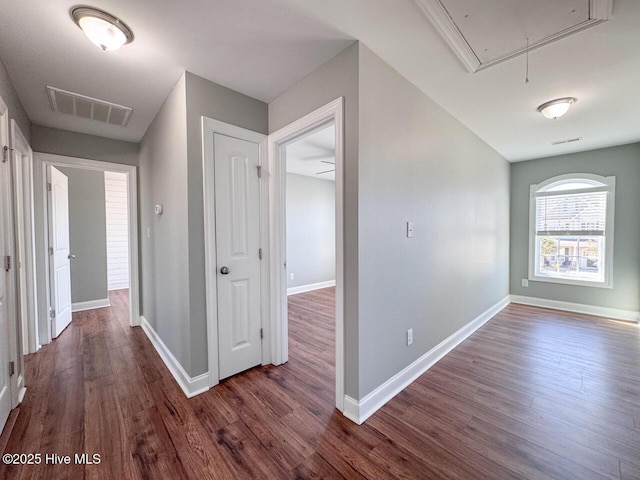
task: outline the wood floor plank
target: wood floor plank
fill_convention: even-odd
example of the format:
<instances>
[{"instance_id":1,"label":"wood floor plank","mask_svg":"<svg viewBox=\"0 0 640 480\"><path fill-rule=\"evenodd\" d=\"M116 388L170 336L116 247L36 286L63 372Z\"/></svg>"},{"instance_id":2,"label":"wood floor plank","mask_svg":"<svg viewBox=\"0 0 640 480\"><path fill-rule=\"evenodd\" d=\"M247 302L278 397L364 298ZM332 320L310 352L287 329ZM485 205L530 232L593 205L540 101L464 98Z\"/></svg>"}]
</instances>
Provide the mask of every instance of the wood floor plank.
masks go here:
<instances>
[{"instance_id":1,"label":"wood floor plank","mask_svg":"<svg viewBox=\"0 0 640 480\"><path fill-rule=\"evenodd\" d=\"M289 362L283 365L258 367L224 381L206 393L187 399L140 328L129 327L127 290L110 292L111 307L76 313L70 326L54 341L26 359L27 394L20 408L13 413L9 431L2 433L3 451L12 453L101 454L100 465L0 465L0 479L161 479L337 478L360 479L412 478L493 479L640 479L640 331L637 326L601 318L511 304L359 427L348 420L334 408L334 288L289 296Z\"/></svg>"}]
</instances>

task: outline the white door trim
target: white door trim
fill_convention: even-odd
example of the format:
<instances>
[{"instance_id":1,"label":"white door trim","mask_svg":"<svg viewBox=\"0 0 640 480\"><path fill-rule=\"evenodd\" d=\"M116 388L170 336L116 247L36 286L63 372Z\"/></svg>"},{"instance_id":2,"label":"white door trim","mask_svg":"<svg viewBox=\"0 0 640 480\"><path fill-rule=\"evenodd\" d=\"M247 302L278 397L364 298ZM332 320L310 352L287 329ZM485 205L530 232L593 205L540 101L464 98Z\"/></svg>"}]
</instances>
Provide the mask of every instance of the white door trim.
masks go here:
<instances>
[{"instance_id":1,"label":"white door trim","mask_svg":"<svg viewBox=\"0 0 640 480\"><path fill-rule=\"evenodd\" d=\"M19 281L19 285L24 285L26 289L26 318L21 318L22 330L26 335L26 344L27 348L23 355L36 352L40 348L37 325L38 312L37 301L36 270L34 209L33 170L33 151L13 118L11 124L11 140L14 158L17 154L21 155L19 160L21 171L21 185L16 185L17 193L22 196L22 210L18 209L14 212L16 216L16 227L22 225L22 231L16 239L22 238L25 244L18 247L23 251L25 263L23 270L25 275L24 282Z\"/></svg>"},{"instance_id":2,"label":"white door trim","mask_svg":"<svg viewBox=\"0 0 640 480\"><path fill-rule=\"evenodd\" d=\"M7 361L15 363L15 374L9 377L9 392L11 408L15 408L19 403L24 395L24 375L22 345L18 340L17 327L17 314L18 316L15 266L9 272L5 272L3 264L0 268L0 274L5 275L5 318L7 326L7 332L0 332L0 335L7 335L8 339L7 345L8 349ZM0 233L3 237L4 252L0 252L0 259L4 262L4 255L10 256L13 264L15 265L14 239L11 186L12 185L10 161L3 162L6 147L6 155L12 155L9 148L10 136L10 125L8 108L0 96L0 162L2 162L2 172L0 172L0 208L4 209L1 218L3 223L0 227ZM9 368L8 364L0 366L0 368Z\"/></svg>"},{"instance_id":3,"label":"white door trim","mask_svg":"<svg viewBox=\"0 0 640 480\"><path fill-rule=\"evenodd\" d=\"M273 291L271 316L273 334L271 338L274 365L282 364L288 360L288 334L286 271L286 191L285 180L286 172L285 149L287 144L324 124L333 122L335 126L335 178L336 184L335 188L336 280L335 298L336 306L335 318L336 332L335 372L336 386L336 408L342 412L344 408L345 373L344 368L344 181L344 127L343 122L344 98L340 97L335 100L269 135L269 212L271 269L271 283Z\"/></svg>"},{"instance_id":4,"label":"white door trim","mask_svg":"<svg viewBox=\"0 0 640 480\"><path fill-rule=\"evenodd\" d=\"M138 204L137 181L137 167L128 165L43 153L36 152L35 161L41 172L46 172L48 166L78 168L97 171L111 171L125 173L127 177L128 189L129 253L129 278L130 282L129 291L129 308L130 326L140 326L139 296L138 239ZM41 187L43 194L44 243L38 247L47 252L48 246L47 197L47 183L46 174L43 174ZM46 273L46 282L45 289L47 293L47 305L51 305L50 296L49 266L48 255L45 255L44 264L40 266ZM51 332L48 311L46 315L41 314L41 321L48 322L46 330L47 338L41 338L41 343L45 344L51 342Z\"/></svg>"},{"instance_id":5,"label":"white door trim","mask_svg":"<svg viewBox=\"0 0 640 480\"><path fill-rule=\"evenodd\" d=\"M209 386L216 386L219 382L218 331L217 300L217 275L215 209L214 134L217 133L259 144L259 166L264 167L267 153L267 136L262 134L203 116L202 120L203 182L205 249L205 273L207 332L209 372ZM260 241L263 251L263 256L261 266L261 313L264 336L262 347L262 365L271 363L270 338L270 322L264 320L269 318L270 305L269 282L268 230L267 189L265 185L266 173L262 167L263 173L260 183Z\"/></svg>"}]
</instances>

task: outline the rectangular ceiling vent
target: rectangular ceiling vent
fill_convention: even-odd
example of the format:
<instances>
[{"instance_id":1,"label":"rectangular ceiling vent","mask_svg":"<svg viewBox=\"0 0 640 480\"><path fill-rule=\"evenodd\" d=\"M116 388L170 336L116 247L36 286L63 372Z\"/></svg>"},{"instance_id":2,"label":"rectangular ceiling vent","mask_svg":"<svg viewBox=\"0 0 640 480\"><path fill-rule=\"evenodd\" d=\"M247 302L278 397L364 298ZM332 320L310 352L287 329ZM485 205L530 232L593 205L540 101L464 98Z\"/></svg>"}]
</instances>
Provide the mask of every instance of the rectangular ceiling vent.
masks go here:
<instances>
[{"instance_id":1,"label":"rectangular ceiling vent","mask_svg":"<svg viewBox=\"0 0 640 480\"><path fill-rule=\"evenodd\" d=\"M555 141L551 142L552 145L558 145L570 143L577 142L582 140L582 137L578 137L574 138Z\"/></svg>"},{"instance_id":2,"label":"rectangular ceiling vent","mask_svg":"<svg viewBox=\"0 0 640 480\"><path fill-rule=\"evenodd\" d=\"M47 91L51 107L54 112L68 114L79 117L98 121L120 126L126 126L132 113L132 108L101 100L49 86L47 86Z\"/></svg>"}]
</instances>

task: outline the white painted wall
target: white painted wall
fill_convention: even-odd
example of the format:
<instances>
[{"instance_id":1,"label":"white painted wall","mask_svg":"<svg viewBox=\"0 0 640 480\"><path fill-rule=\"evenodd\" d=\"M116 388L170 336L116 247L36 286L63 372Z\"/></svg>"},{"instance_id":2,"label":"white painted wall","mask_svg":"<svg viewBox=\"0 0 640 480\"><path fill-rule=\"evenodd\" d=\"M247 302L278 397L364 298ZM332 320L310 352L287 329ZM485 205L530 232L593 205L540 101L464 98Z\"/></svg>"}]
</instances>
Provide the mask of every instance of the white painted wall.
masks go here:
<instances>
[{"instance_id":1,"label":"white painted wall","mask_svg":"<svg viewBox=\"0 0 640 480\"><path fill-rule=\"evenodd\" d=\"M107 254L108 291L129 288L128 222L127 213L127 183L126 174L117 172L105 172L105 198L106 220Z\"/></svg>"}]
</instances>

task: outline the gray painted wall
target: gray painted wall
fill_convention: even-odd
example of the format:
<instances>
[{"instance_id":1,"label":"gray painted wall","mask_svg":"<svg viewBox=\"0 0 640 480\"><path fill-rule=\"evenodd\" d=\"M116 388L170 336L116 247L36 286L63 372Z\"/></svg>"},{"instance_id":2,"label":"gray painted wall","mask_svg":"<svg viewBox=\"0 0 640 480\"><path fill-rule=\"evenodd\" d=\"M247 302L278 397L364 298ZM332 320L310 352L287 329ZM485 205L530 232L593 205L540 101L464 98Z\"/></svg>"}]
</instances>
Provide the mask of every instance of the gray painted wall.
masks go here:
<instances>
[{"instance_id":1,"label":"gray painted wall","mask_svg":"<svg viewBox=\"0 0 640 480\"><path fill-rule=\"evenodd\" d=\"M188 207L183 213L188 219L188 249L188 265L189 313L191 321L191 346L192 356L190 368L186 369L193 375L205 373L208 369L205 290L203 179L202 136L201 117L205 116L253 131L267 134L268 127L267 104L209 81L186 71L185 76L186 81L187 173L187 183Z\"/></svg>"},{"instance_id":2,"label":"gray painted wall","mask_svg":"<svg viewBox=\"0 0 640 480\"><path fill-rule=\"evenodd\" d=\"M358 209L358 72L359 47L357 42L349 47L299 82L269 104L269 133L272 133L337 98L344 97L345 106L344 119L345 142L344 201L344 233L345 299L344 312L345 334L345 393L354 398L358 398Z\"/></svg>"},{"instance_id":3,"label":"gray painted wall","mask_svg":"<svg viewBox=\"0 0 640 480\"><path fill-rule=\"evenodd\" d=\"M286 177L286 246L287 272L289 276L287 283L288 288L314 284L328 281L335 280L335 182L311 177L288 173ZM289 279L292 272L295 278Z\"/></svg>"},{"instance_id":4,"label":"gray painted wall","mask_svg":"<svg viewBox=\"0 0 640 480\"><path fill-rule=\"evenodd\" d=\"M360 399L366 395L459 329L508 295L509 255L509 164L505 159L365 47L360 47L359 247L359 304ZM415 222L414 238L406 237L406 221ZM413 327L413 345L406 346L406 331Z\"/></svg>"},{"instance_id":5,"label":"gray painted wall","mask_svg":"<svg viewBox=\"0 0 640 480\"><path fill-rule=\"evenodd\" d=\"M71 294L73 303L104 299L108 297L107 282L106 216L105 207L105 185L103 172L71 168L58 168L68 177L69 195L69 221L70 251L75 257L71 262Z\"/></svg>"},{"instance_id":6,"label":"gray painted wall","mask_svg":"<svg viewBox=\"0 0 640 480\"><path fill-rule=\"evenodd\" d=\"M189 304L187 159L186 84L184 74L179 80L158 113L141 141L140 156L140 202L142 314L186 371L190 373L191 355ZM164 208L163 215L154 215L154 204L162 204Z\"/></svg>"},{"instance_id":7,"label":"gray painted wall","mask_svg":"<svg viewBox=\"0 0 640 480\"><path fill-rule=\"evenodd\" d=\"M511 272L510 289L513 294L635 311L640 311L640 143L632 144L511 164ZM521 279L528 277L529 211L529 186L555 176L570 173L588 173L616 177L613 276L613 289L555 284L531 281L528 287L521 287Z\"/></svg>"},{"instance_id":8,"label":"gray painted wall","mask_svg":"<svg viewBox=\"0 0 640 480\"><path fill-rule=\"evenodd\" d=\"M174 88L143 138L140 151L141 256L142 268L143 314L189 375L196 376L208 371L208 361L205 292L203 182L201 116L206 116L262 133L267 133L267 104L185 72ZM153 214L153 206L158 203L164 205L164 213L160 216ZM148 227L152 238L146 238Z\"/></svg>"},{"instance_id":9,"label":"gray painted wall","mask_svg":"<svg viewBox=\"0 0 640 480\"><path fill-rule=\"evenodd\" d=\"M8 109L10 118L15 120L26 140L31 144L31 123L18 97L5 66L0 59L0 94Z\"/></svg>"},{"instance_id":10,"label":"gray painted wall","mask_svg":"<svg viewBox=\"0 0 640 480\"><path fill-rule=\"evenodd\" d=\"M111 139L80 133L48 127L33 124L31 129L33 151L94 160L137 166L138 164L139 144L125 141Z\"/></svg>"}]
</instances>

